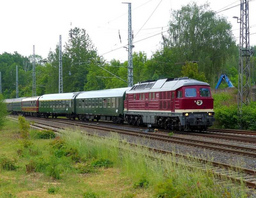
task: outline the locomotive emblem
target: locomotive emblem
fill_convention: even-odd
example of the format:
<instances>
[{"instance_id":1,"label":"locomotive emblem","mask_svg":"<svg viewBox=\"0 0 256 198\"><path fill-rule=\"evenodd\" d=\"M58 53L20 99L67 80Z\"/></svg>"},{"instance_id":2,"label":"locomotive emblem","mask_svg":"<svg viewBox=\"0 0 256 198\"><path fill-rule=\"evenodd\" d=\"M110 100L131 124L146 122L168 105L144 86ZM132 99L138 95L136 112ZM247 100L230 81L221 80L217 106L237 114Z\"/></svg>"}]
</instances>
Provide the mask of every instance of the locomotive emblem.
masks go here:
<instances>
[{"instance_id":1,"label":"locomotive emblem","mask_svg":"<svg viewBox=\"0 0 256 198\"><path fill-rule=\"evenodd\" d=\"M195 100L194 102L199 106L203 104L203 101L201 100Z\"/></svg>"}]
</instances>

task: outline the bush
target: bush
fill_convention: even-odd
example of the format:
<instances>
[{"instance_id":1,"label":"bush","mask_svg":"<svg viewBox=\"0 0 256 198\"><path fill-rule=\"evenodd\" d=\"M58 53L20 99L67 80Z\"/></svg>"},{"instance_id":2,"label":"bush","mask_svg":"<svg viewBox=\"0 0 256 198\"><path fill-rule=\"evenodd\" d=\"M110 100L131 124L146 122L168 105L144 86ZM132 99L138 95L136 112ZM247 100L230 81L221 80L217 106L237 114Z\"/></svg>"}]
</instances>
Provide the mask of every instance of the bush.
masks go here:
<instances>
[{"instance_id":1,"label":"bush","mask_svg":"<svg viewBox=\"0 0 256 198\"><path fill-rule=\"evenodd\" d=\"M27 139L29 136L29 129L30 127L29 122L25 121L27 120L22 116L19 116L18 118L20 130L21 136L22 138Z\"/></svg>"},{"instance_id":2,"label":"bush","mask_svg":"<svg viewBox=\"0 0 256 198\"><path fill-rule=\"evenodd\" d=\"M113 162L107 159L100 159L98 160L97 160L93 162L92 161L92 166L95 167L101 167L108 168L113 167Z\"/></svg>"},{"instance_id":3,"label":"bush","mask_svg":"<svg viewBox=\"0 0 256 198\"><path fill-rule=\"evenodd\" d=\"M98 196L93 192L85 192L83 196L85 198L97 198Z\"/></svg>"},{"instance_id":4,"label":"bush","mask_svg":"<svg viewBox=\"0 0 256 198\"><path fill-rule=\"evenodd\" d=\"M57 192L59 189L55 187L50 187L49 189L48 187L48 192L49 194L53 194L57 193Z\"/></svg>"},{"instance_id":5,"label":"bush","mask_svg":"<svg viewBox=\"0 0 256 198\"><path fill-rule=\"evenodd\" d=\"M16 164L15 166L16 161L12 159L10 159L4 156L0 157L0 164L2 169L10 171L8 170L16 170L17 168Z\"/></svg>"},{"instance_id":6,"label":"bush","mask_svg":"<svg viewBox=\"0 0 256 198\"><path fill-rule=\"evenodd\" d=\"M0 129L2 129L2 127L3 127L5 123L6 117L8 115L7 110L6 103L3 102L3 97L1 93L0 96Z\"/></svg>"},{"instance_id":7,"label":"bush","mask_svg":"<svg viewBox=\"0 0 256 198\"><path fill-rule=\"evenodd\" d=\"M95 169L92 165L88 164L77 164L76 170L80 173L83 174L90 173L94 173L95 171Z\"/></svg>"},{"instance_id":8,"label":"bush","mask_svg":"<svg viewBox=\"0 0 256 198\"><path fill-rule=\"evenodd\" d=\"M136 183L132 186L136 189L137 188L147 188L149 185L149 181L145 178L143 176L143 178L139 180L140 181Z\"/></svg>"},{"instance_id":9,"label":"bush","mask_svg":"<svg viewBox=\"0 0 256 198\"><path fill-rule=\"evenodd\" d=\"M182 193L177 190L173 184L173 181L170 179L169 179L164 182L159 183L155 188L155 197L160 198L176 198L183 197Z\"/></svg>"},{"instance_id":10,"label":"bush","mask_svg":"<svg viewBox=\"0 0 256 198\"><path fill-rule=\"evenodd\" d=\"M41 139L52 139L56 137L55 133L53 131L49 130L45 130L41 131L38 131L36 134L36 138Z\"/></svg>"}]
</instances>

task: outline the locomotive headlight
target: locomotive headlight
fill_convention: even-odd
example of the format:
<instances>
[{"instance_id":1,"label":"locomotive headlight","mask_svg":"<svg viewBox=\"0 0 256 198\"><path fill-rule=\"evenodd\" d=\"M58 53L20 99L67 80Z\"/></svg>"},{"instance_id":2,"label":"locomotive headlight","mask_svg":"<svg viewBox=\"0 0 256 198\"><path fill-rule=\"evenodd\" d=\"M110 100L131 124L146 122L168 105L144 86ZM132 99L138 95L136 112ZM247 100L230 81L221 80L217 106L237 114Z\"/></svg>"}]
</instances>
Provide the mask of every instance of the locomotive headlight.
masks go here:
<instances>
[{"instance_id":1,"label":"locomotive headlight","mask_svg":"<svg viewBox=\"0 0 256 198\"><path fill-rule=\"evenodd\" d=\"M185 113L186 118L189 114L190 113Z\"/></svg>"},{"instance_id":2,"label":"locomotive headlight","mask_svg":"<svg viewBox=\"0 0 256 198\"><path fill-rule=\"evenodd\" d=\"M208 113L209 117L210 116L214 115L212 113Z\"/></svg>"}]
</instances>

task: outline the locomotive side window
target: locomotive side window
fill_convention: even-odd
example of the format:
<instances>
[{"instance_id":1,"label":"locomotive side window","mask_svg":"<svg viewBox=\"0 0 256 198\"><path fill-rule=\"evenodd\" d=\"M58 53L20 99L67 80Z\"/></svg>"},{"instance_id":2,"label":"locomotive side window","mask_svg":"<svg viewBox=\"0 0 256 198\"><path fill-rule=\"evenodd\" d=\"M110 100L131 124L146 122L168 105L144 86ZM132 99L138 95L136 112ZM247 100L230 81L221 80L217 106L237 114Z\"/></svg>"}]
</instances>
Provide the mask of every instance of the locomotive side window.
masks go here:
<instances>
[{"instance_id":1,"label":"locomotive side window","mask_svg":"<svg viewBox=\"0 0 256 198\"><path fill-rule=\"evenodd\" d=\"M197 93L196 95L196 88L186 88L185 91L185 97L196 97Z\"/></svg>"},{"instance_id":2,"label":"locomotive side window","mask_svg":"<svg viewBox=\"0 0 256 198\"><path fill-rule=\"evenodd\" d=\"M177 98L182 98L182 91L178 91L177 94ZM174 96L174 92L172 92L172 96L173 96ZM175 97L173 97L171 97L173 98Z\"/></svg>"},{"instance_id":3,"label":"locomotive side window","mask_svg":"<svg viewBox=\"0 0 256 198\"><path fill-rule=\"evenodd\" d=\"M210 97L210 90L207 88L200 88L200 96L203 97Z\"/></svg>"}]
</instances>

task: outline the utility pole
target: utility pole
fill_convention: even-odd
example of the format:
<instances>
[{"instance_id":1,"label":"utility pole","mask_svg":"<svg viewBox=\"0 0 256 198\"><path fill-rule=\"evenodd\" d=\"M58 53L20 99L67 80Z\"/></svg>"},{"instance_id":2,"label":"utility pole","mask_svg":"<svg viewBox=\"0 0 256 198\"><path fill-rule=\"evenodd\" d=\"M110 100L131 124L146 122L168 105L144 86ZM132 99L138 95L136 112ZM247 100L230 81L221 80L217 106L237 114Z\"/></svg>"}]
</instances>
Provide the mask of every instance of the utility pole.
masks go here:
<instances>
[{"instance_id":1,"label":"utility pole","mask_svg":"<svg viewBox=\"0 0 256 198\"><path fill-rule=\"evenodd\" d=\"M2 94L2 76L0 71L0 94Z\"/></svg>"},{"instance_id":2,"label":"utility pole","mask_svg":"<svg viewBox=\"0 0 256 198\"><path fill-rule=\"evenodd\" d=\"M33 45L33 63L32 78L32 82L33 80L32 85L32 96L36 96L36 79L35 64L35 45Z\"/></svg>"},{"instance_id":3,"label":"utility pole","mask_svg":"<svg viewBox=\"0 0 256 198\"><path fill-rule=\"evenodd\" d=\"M63 75L62 60L62 39L60 34L59 39L59 93L63 93Z\"/></svg>"},{"instance_id":4,"label":"utility pole","mask_svg":"<svg viewBox=\"0 0 256 198\"><path fill-rule=\"evenodd\" d=\"M133 60L132 51L133 45L132 30L131 7L131 3L126 2L123 4L128 4L128 85L129 87L133 86Z\"/></svg>"},{"instance_id":5,"label":"utility pole","mask_svg":"<svg viewBox=\"0 0 256 198\"><path fill-rule=\"evenodd\" d=\"M251 91L251 84L250 63L250 58L251 54L250 43L250 37L249 16L249 1L251 0L241 0L240 7L240 18L239 20L237 16L233 18L237 18L237 22L240 23L240 35L239 48L240 46L239 53L239 69L238 90L238 110L239 116L241 119L242 115L242 108L244 104L247 105L250 103Z\"/></svg>"},{"instance_id":6,"label":"utility pole","mask_svg":"<svg viewBox=\"0 0 256 198\"><path fill-rule=\"evenodd\" d=\"M16 98L20 97L19 96L18 82L18 65L16 65Z\"/></svg>"}]
</instances>

